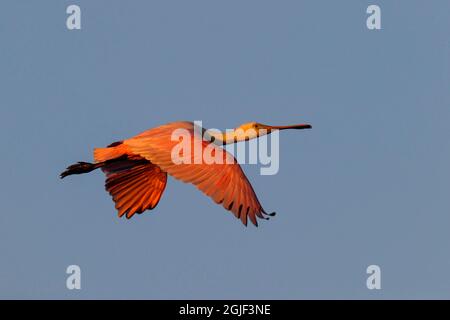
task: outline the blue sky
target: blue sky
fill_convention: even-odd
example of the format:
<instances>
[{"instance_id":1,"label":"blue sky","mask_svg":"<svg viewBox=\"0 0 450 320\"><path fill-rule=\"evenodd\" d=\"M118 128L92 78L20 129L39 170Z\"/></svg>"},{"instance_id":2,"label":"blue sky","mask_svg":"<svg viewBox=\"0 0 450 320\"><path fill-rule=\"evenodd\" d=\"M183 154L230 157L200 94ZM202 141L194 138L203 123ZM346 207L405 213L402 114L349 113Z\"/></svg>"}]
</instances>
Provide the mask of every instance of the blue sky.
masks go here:
<instances>
[{"instance_id":1,"label":"blue sky","mask_svg":"<svg viewBox=\"0 0 450 320\"><path fill-rule=\"evenodd\" d=\"M369 31L366 27L368 1L99 1L3 1L0 13L0 132L3 137L0 230L0 298L187 298L215 299L402 298L450 298L449 266L450 184L450 90L450 37L450 4L443 1L376 1L382 11L382 31ZM249 120L272 124L312 123L312 131L280 132L280 172L273 176L259 176L259 166L243 166L264 208L279 214L258 228L242 226L235 218L191 186L170 179L158 208L129 220L118 219L110 196L103 190L104 178L101 172L60 180L57 175L71 162L92 160L92 149L136 134L148 128L179 120L202 120L205 127L232 128ZM66 28L66 6L77 3L82 9L82 30L70 31ZM73 263L82 269L82 290L66 290L66 268ZM366 289L366 267L373 264L381 266L382 290Z\"/></svg>"}]
</instances>

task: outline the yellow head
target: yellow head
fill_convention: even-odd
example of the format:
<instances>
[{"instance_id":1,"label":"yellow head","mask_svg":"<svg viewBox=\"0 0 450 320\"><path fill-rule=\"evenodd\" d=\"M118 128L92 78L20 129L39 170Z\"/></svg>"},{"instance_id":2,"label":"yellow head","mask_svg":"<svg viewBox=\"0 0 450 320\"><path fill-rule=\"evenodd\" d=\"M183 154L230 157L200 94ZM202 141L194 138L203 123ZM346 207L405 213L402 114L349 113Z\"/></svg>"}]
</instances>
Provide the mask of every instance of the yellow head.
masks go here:
<instances>
[{"instance_id":1,"label":"yellow head","mask_svg":"<svg viewBox=\"0 0 450 320\"><path fill-rule=\"evenodd\" d=\"M237 128L235 130L236 133L244 134L244 140L255 138L263 135L268 134L275 130L296 129L309 129L313 127L308 124L301 124L282 126L275 126L267 125L255 122L249 122L241 125Z\"/></svg>"},{"instance_id":2,"label":"yellow head","mask_svg":"<svg viewBox=\"0 0 450 320\"><path fill-rule=\"evenodd\" d=\"M246 141L265 135L269 134L275 130L296 129L308 129L312 126L308 124L302 124L283 126L272 126L259 123L255 122L249 122L241 125L233 130L228 130L224 133L210 130L207 131L209 139L219 144L228 144L242 141Z\"/></svg>"}]
</instances>

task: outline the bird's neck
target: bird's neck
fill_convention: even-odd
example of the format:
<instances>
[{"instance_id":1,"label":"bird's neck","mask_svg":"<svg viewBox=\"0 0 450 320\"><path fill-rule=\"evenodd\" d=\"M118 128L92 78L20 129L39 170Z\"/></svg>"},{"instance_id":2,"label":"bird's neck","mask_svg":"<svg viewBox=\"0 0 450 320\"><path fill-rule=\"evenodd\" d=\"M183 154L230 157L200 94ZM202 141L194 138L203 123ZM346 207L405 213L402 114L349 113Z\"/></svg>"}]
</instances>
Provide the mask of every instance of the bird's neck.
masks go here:
<instances>
[{"instance_id":1,"label":"bird's neck","mask_svg":"<svg viewBox=\"0 0 450 320\"><path fill-rule=\"evenodd\" d=\"M244 130L239 128L232 130L228 130L225 132L221 132L217 130L208 130L206 134L206 139L212 139L213 142L217 144L223 144L223 145L236 143L242 141L247 141L251 139L258 138L259 134L256 130L252 129Z\"/></svg>"}]
</instances>

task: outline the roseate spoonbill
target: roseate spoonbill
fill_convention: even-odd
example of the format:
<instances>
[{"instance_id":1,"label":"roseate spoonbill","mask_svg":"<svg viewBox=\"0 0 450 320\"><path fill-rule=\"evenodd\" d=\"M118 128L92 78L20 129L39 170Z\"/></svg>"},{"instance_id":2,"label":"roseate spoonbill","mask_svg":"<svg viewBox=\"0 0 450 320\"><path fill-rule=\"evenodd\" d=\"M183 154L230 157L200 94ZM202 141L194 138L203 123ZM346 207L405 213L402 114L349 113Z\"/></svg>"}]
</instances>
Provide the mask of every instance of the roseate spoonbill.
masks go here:
<instances>
[{"instance_id":1,"label":"roseate spoonbill","mask_svg":"<svg viewBox=\"0 0 450 320\"><path fill-rule=\"evenodd\" d=\"M232 131L211 134L209 142L203 138L204 128L199 135L193 122L174 122L147 130L131 138L113 143L104 148L94 148L94 163L79 162L68 167L59 177L63 178L69 175L87 173L99 168L106 174L106 180L105 187L112 197L119 216L130 218L136 213L141 213L156 207L166 186L168 174L177 179L194 185L206 195L231 212L247 226L247 218L257 227L257 218L265 219L276 213L267 213L262 207L250 183L235 158L229 153L218 146L256 138L265 134L269 134L275 130L296 129L308 129L312 127L308 124L303 124L284 126L271 126L253 122L244 124ZM203 147L212 146L213 150L222 153L229 162L208 164L196 162L175 164L171 156L172 150L178 142L172 140L172 133L178 129L183 129L190 133L191 144L199 143Z\"/></svg>"}]
</instances>

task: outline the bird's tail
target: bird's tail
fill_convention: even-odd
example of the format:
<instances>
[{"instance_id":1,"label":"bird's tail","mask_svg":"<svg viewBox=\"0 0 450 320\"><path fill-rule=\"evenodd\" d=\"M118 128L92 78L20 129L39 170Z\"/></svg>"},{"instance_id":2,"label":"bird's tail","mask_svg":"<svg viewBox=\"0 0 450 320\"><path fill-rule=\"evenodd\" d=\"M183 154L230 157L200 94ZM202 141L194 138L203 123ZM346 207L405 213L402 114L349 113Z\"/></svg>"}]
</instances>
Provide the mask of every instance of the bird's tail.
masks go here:
<instances>
[{"instance_id":1,"label":"bird's tail","mask_svg":"<svg viewBox=\"0 0 450 320\"><path fill-rule=\"evenodd\" d=\"M102 167L105 163L97 163L79 162L77 163L72 165L66 168L66 170L59 175L61 179L67 176L75 174L81 174L90 172L98 168Z\"/></svg>"},{"instance_id":2,"label":"bird's tail","mask_svg":"<svg viewBox=\"0 0 450 320\"><path fill-rule=\"evenodd\" d=\"M110 144L108 147L104 148L95 148L94 151L94 158L96 163L98 162L102 162L110 160L115 159L127 153L128 151L127 147L121 142L121 141Z\"/></svg>"}]
</instances>

